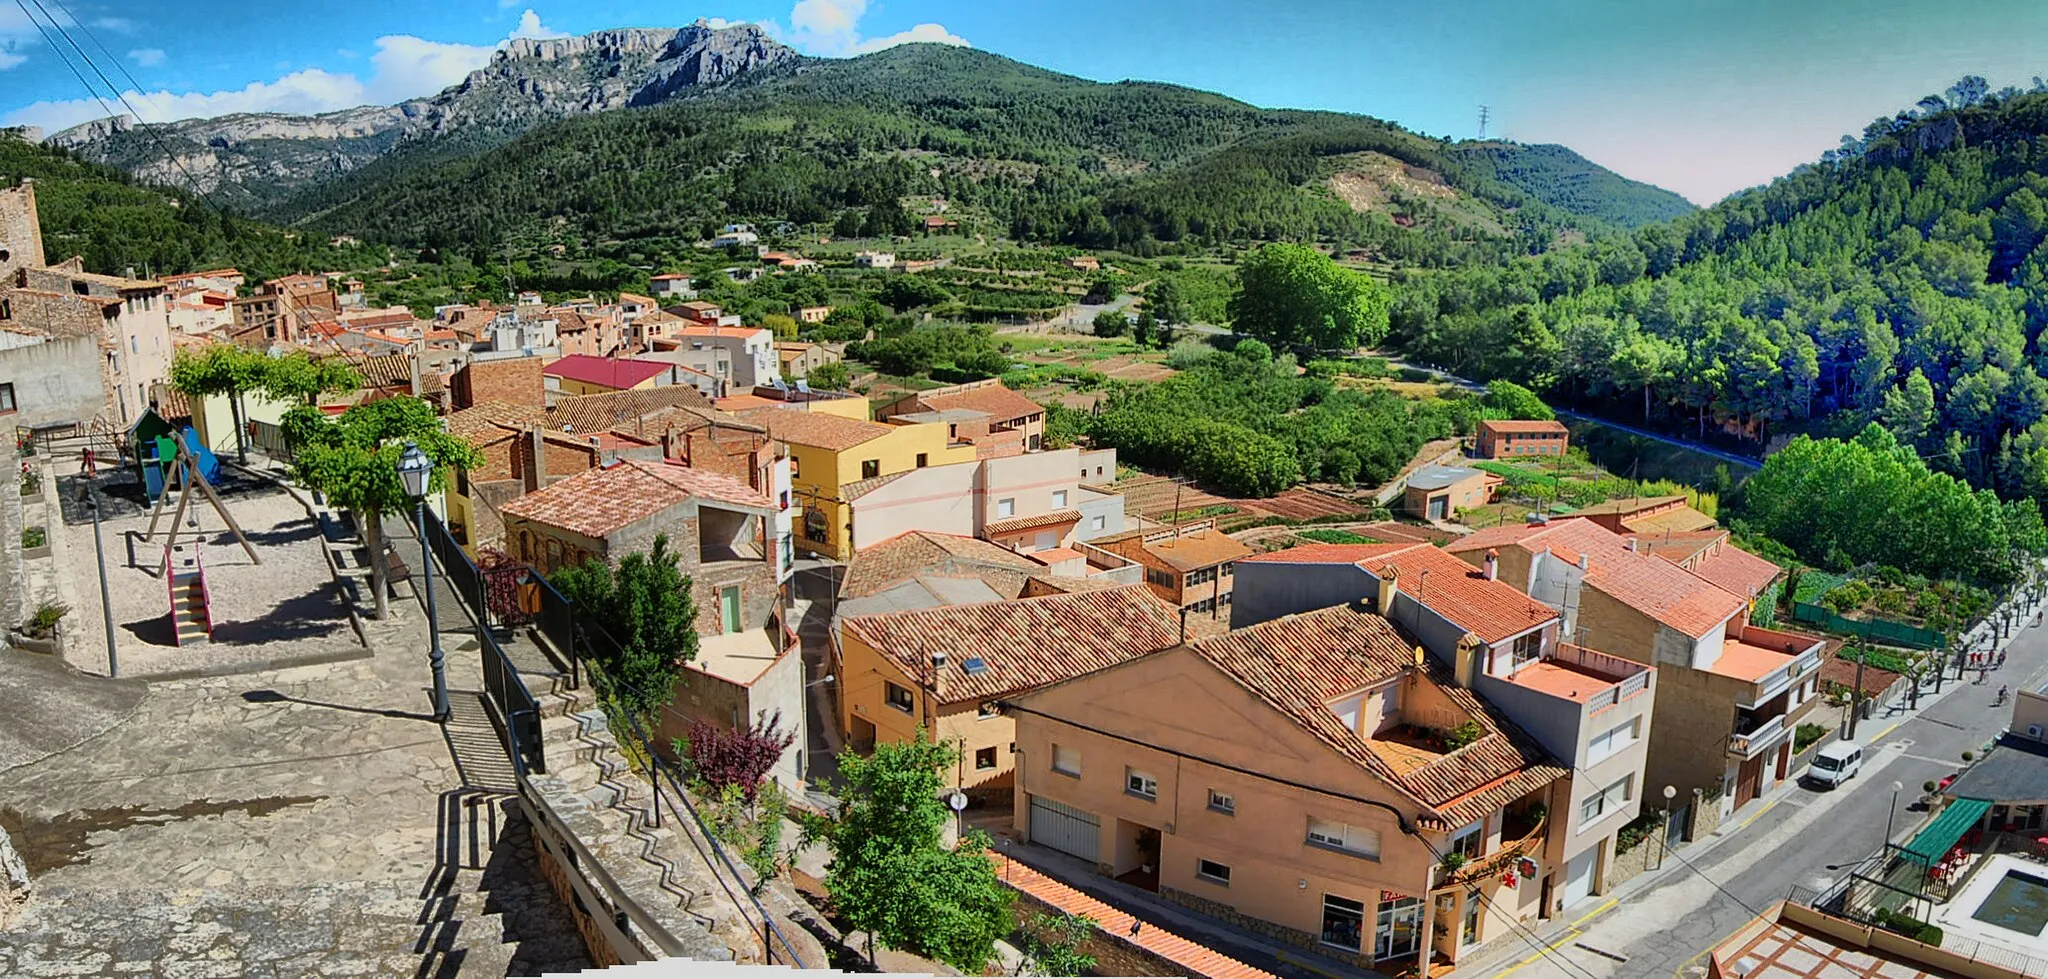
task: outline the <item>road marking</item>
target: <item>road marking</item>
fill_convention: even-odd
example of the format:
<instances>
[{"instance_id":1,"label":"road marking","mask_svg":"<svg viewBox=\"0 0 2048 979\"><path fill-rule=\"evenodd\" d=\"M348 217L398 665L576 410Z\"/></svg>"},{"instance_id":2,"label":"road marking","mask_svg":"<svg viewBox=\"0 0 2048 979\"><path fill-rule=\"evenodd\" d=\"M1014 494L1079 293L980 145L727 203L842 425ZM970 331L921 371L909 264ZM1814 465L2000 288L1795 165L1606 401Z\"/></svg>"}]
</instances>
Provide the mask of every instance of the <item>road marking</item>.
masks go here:
<instances>
[{"instance_id":1,"label":"road marking","mask_svg":"<svg viewBox=\"0 0 2048 979\"><path fill-rule=\"evenodd\" d=\"M1674 979L1684 979L1684 973L1689 969L1703 956L1707 955L1715 946L1711 945L1699 951L1675 968L1672 974ZM1743 927L1748 927L1747 922Z\"/></svg>"},{"instance_id":2,"label":"road marking","mask_svg":"<svg viewBox=\"0 0 2048 979\"><path fill-rule=\"evenodd\" d=\"M1758 819L1777 805L1785 797L1781 796L1771 800L1764 806L1751 816L1736 827L1736 833L1746 829Z\"/></svg>"},{"instance_id":3,"label":"road marking","mask_svg":"<svg viewBox=\"0 0 2048 979\"><path fill-rule=\"evenodd\" d=\"M1607 902L1571 923L1574 928L1582 926L1592 919L1610 910L1618 904L1618 898L1612 898Z\"/></svg>"},{"instance_id":4,"label":"road marking","mask_svg":"<svg viewBox=\"0 0 2048 979\"><path fill-rule=\"evenodd\" d=\"M1944 759L1915 754L1908 752L1902 752L1901 757L1927 762L1949 767L1958 767L1959 763L1953 759Z\"/></svg>"},{"instance_id":5,"label":"road marking","mask_svg":"<svg viewBox=\"0 0 2048 979\"><path fill-rule=\"evenodd\" d=\"M1327 971L1311 963L1300 961L1286 953L1275 953L1275 958L1289 965L1308 970L1328 979L1347 979L1341 975Z\"/></svg>"},{"instance_id":6,"label":"road marking","mask_svg":"<svg viewBox=\"0 0 2048 979\"><path fill-rule=\"evenodd\" d=\"M1572 928L1563 936L1546 946L1541 947L1537 952L1506 969L1496 974L1495 979L1506 976L1547 956L1558 951L1561 947L1577 938L1582 933L1578 928Z\"/></svg>"}]
</instances>

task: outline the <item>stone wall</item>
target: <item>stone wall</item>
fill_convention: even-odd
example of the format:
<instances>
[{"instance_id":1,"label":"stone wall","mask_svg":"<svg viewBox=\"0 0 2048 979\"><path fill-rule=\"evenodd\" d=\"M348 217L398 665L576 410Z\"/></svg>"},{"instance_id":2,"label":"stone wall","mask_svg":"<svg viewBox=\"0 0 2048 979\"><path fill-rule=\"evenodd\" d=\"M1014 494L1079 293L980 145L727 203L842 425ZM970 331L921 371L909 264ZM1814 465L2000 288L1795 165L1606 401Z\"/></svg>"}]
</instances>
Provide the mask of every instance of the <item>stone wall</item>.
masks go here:
<instances>
[{"instance_id":1,"label":"stone wall","mask_svg":"<svg viewBox=\"0 0 2048 979\"><path fill-rule=\"evenodd\" d=\"M545 406L545 394L541 371L541 359L537 357L517 357L470 362L455 373L452 384L453 403L458 410L480 403L494 401L537 407Z\"/></svg>"},{"instance_id":2,"label":"stone wall","mask_svg":"<svg viewBox=\"0 0 2048 979\"><path fill-rule=\"evenodd\" d=\"M0 278L5 278L17 268L44 265L46 260L39 224L33 181L24 179L18 187L0 188Z\"/></svg>"},{"instance_id":3,"label":"stone wall","mask_svg":"<svg viewBox=\"0 0 2048 979\"><path fill-rule=\"evenodd\" d=\"M106 398L97 341L85 336L51 337L40 342L0 349L0 383L12 384L15 412L7 418L9 425L24 427L89 421L99 413Z\"/></svg>"},{"instance_id":4,"label":"stone wall","mask_svg":"<svg viewBox=\"0 0 2048 979\"><path fill-rule=\"evenodd\" d=\"M1322 943L1319 936L1272 922L1245 915L1228 905L1162 885L1158 893L1163 898L1257 934L1316 952L1326 957L1350 963L1364 969L1372 969L1376 963L1369 954L1344 955L1340 951Z\"/></svg>"},{"instance_id":5,"label":"stone wall","mask_svg":"<svg viewBox=\"0 0 2048 979\"><path fill-rule=\"evenodd\" d=\"M1703 792L1695 790L1693 794L1693 802L1689 811L1689 822L1684 838L1689 841L1697 841L1714 833L1721 821L1721 801L1719 797L1708 799Z\"/></svg>"},{"instance_id":6,"label":"stone wall","mask_svg":"<svg viewBox=\"0 0 2048 979\"><path fill-rule=\"evenodd\" d=\"M1615 854L1608 864L1604 893L1611 894L1614 889L1646 871L1653 861L1653 856L1662 844L1660 839L1654 837L1646 839L1630 850Z\"/></svg>"},{"instance_id":7,"label":"stone wall","mask_svg":"<svg viewBox=\"0 0 2048 979\"><path fill-rule=\"evenodd\" d=\"M1136 944L1127 935L1111 934L1098 928L1093 930L1081 947L1081 951L1095 959L1092 975L1129 977L1146 976L1190 976L1190 969ZM1059 915L1061 910L1024 891L1016 890L1017 901L1011 906L1019 931L1029 930L1031 920L1041 913ZM1193 976L1206 978L1205 974L1196 972Z\"/></svg>"}]
</instances>

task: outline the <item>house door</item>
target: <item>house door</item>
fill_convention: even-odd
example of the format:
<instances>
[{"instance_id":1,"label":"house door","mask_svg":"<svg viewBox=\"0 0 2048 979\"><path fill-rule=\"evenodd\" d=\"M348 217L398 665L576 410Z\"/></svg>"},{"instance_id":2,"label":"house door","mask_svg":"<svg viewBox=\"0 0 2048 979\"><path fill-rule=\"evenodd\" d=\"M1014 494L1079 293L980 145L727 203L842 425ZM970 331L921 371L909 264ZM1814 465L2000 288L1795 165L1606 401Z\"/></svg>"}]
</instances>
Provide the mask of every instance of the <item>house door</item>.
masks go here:
<instances>
[{"instance_id":1,"label":"house door","mask_svg":"<svg viewBox=\"0 0 2048 979\"><path fill-rule=\"evenodd\" d=\"M1759 783L1761 778L1763 758L1759 756L1742 762L1739 768L1734 806L1738 809L1755 799L1759 793Z\"/></svg>"},{"instance_id":2,"label":"house door","mask_svg":"<svg viewBox=\"0 0 2048 979\"><path fill-rule=\"evenodd\" d=\"M1381 900L1378 910L1375 935L1375 960L1383 960L1415 957L1421 947L1421 921L1424 902L1419 898L1405 896Z\"/></svg>"},{"instance_id":3,"label":"house door","mask_svg":"<svg viewBox=\"0 0 2048 979\"><path fill-rule=\"evenodd\" d=\"M1427 501L1426 510L1428 519L1435 520L1441 520L1446 518L1448 514L1448 496L1431 498Z\"/></svg>"},{"instance_id":4,"label":"house door","mask_svg":"<svg viewBox=\"0 0 2048 979\"><path fill-rule=\"evenodd\" d=\"M1048 799L1032 796L1029 827L1032 841L1092 863L1098 860L1100 837L1099 820L1093 815Z\"/></svg>"},{"instance_id":5,"label":"house door","mask_svg":"<svg viewBox=\"0 0 2048 979\"><path fill-rule=\"evenodd\" d=\"M1792 745L1789 740L1780 746L1776 762L1775 780L1782 782L1787 776Z\"/></svg>"},{"instance_id":6,"label":"house door","mask_svg":"<svg viewBox=\"0 0 2048 979\"><path fill-rule=\"evenodd\" d=\"M736 633L741 631L740 595L738 586L728 586L720 590L720 598L724 633Z\"/></svg>"},{"instance_id":7,"label":"house door","mask_svg":"<svg viewBox=\"0 0 2048 979\"><path fill-rule=\"evenodd\" d=\"M1591 896L1594 874L1601 848L1595 846L1573 858L1567 864L1563 901L1565 907L1569 908Z\"/></svg>"}]
</instances>

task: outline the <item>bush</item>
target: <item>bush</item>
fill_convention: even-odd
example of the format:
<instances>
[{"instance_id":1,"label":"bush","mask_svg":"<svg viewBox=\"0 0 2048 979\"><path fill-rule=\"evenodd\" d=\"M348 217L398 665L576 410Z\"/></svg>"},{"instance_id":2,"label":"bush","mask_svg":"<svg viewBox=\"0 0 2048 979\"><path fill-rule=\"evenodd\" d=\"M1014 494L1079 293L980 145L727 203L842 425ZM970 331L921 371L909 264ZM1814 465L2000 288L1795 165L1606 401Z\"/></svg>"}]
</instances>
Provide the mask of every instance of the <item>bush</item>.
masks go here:
<instances>
[{"instance_id":1,"label":"bush","mask_svg":"<svg viewBox=\"0 0 2048 979\"><path fill-rule=\"evenodd\" d=\"M1912 938L1922 944L1939 947L1943 938L1943 931L1937 926L1931 925L1902 912L1880 907L1872 913L1872 925Z\"/></svg>"},{"instance_id":2,"label":"bush","mask_svg":"<svg viewBox=\"0 0 2048 979\"><path fill-rule=\"evenodd\" d=\"M1488 409L1505 413L1507 418L1517 420L1555 420L1555 414L1534 392L1518 384L1503 380L1497 380L1488 383L1484 403Z\"/></svg>"},{"instance_id":3,"label":"bush","mask_svg":"<svg viewBox=\"0 0 2048 979\"><path fill-rule=\"evenodd\" d=\"M29 527L22 530L20 535L21 545L24 550L40 548L47 544L47 537L45 529L41 527Z\"/></svg>"},{"instance_id":4,"label":"bush","mask_svg":"<svg viewBox=\"0 0 2048 979\"><path fill-rule=\"evenodd\" d=\"M1802 752L1808 747L1825 736L1827 729L1824 725L1809 723L1801 723L1795 730L1794 747L1795 753Z\"/></svg>"},{"instance_id":5,"label":"bush","mask_svg":"<svg viewBox=\"0 0 2048 979\"><path fill-rule=\"evenodd\" d=\"M1166 354L1165 361L1166 365L1176 370L1188 370L1217 355L1218 351L1213 347L1199 340L1192 338L1185 338L1175 342Z\"/></svg>"},{"instance_id":6,"label":"bush","mask_svg":"<svg viewBox=\"0 0 2048 979\"><path fill-rule=\"evenodd\" d=\"M48 635L54 630L58 623L70 610L66 604L54 602L43 602L25 623L31 635L44 636Z\"/></svg>"},{"instance_id":7,"label":"bush","mask_svg":"<svg viewBox=\"0 0 2048 979\"><path fill-rule=\"evenodd\" d=\"M1483 736L1484 731L1476 721L1469 720L1444 732L1444 738L1447 748L1452 751L1456 751L1477 741Z\"/></svg>"},{"instance_id":8,"label":"bush","mask_svg":"<svg viewBox=\"0 0 2048 979\"><path fill-rule=\"evenodd\" d=\"M1652 811L1643 813L1623 826L1617 834L1614 852L1618 855L1628 852L1651 837L1664 825L1666 814L1662 811Z\"/></svg>"},{"instance_id":9,"label":"bush","mask_svg":"<svg viewBox=\"0 0 2048 979\"><path fill-rule=\"evenodd\" d=\"M1321 543L1332 544L1357 544L1378 543L1374 539L1348 531L1337 529L1310 529L1297 532L1296 536Z\"/></svg>"}]
</instances>

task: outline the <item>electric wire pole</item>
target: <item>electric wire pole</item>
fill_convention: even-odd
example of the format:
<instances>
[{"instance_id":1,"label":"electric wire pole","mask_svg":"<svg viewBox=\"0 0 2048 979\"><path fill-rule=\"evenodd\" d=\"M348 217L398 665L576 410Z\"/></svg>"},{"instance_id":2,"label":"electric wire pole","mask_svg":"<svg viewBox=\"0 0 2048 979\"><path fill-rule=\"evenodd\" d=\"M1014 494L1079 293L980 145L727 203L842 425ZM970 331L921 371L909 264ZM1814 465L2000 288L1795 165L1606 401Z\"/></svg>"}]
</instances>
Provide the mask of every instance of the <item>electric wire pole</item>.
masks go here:
<instances>
[{"instance_id":1,"label":"electric wire pole","mask_svg":"<svg viewBox=\"0 0 2048 979\"><path fill-rule=\"evenodd\" d=\"M1479 109L1478 139L1483 141L1486 137L1486 131L1489 120L1490 107L1486 105L1482 104Z\"/></svg>"}]
</instances>

